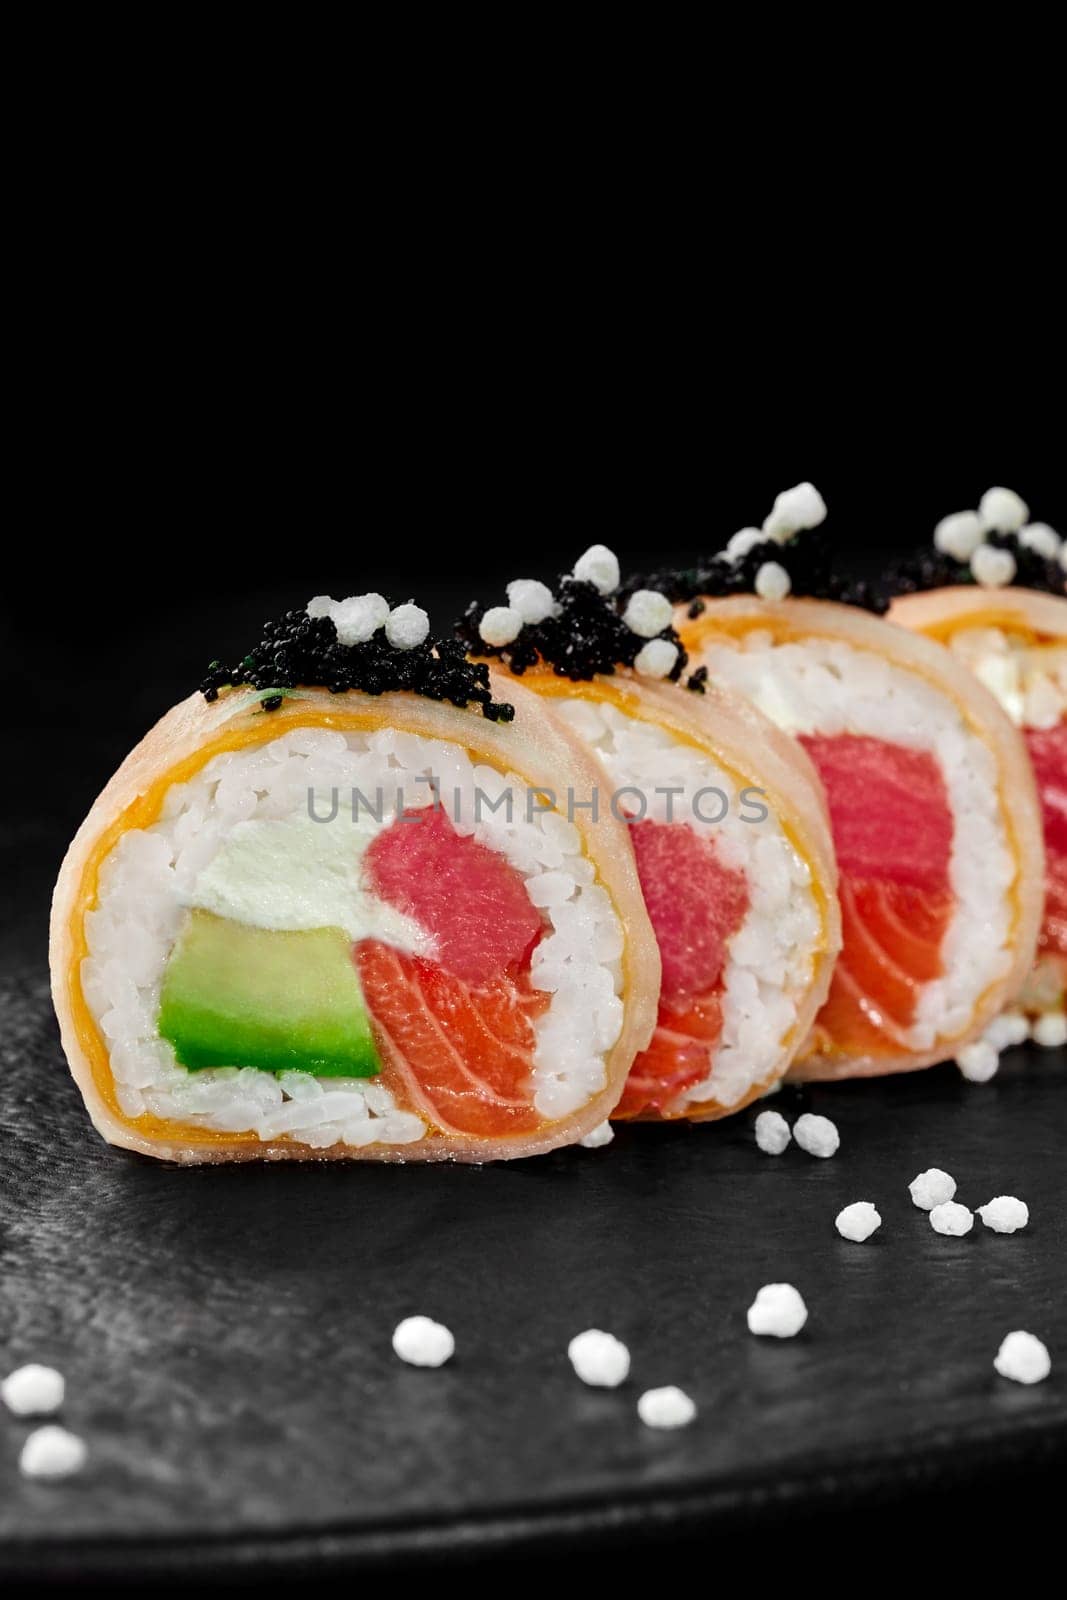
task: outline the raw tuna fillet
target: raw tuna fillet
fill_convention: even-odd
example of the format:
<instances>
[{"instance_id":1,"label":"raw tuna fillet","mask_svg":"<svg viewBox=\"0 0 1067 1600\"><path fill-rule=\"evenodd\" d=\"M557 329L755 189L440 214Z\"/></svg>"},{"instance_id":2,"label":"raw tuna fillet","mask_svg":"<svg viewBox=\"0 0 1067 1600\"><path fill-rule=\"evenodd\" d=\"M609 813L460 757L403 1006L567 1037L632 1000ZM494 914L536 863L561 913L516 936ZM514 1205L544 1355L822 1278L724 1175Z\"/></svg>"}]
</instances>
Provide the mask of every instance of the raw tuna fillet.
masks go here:
<instances>
[{"instance_id":1,"label":"raw tuna fillet","mask_svg":"<svg viewBox=\"0 0 1067 1600\"><path fill-rule=\"evenodd\" d=\"M484 1137L531 1131L542 1121L532 1104L533 1020L547 1008L550 996L532 989L529 978L530 958L543 930L539 914L529 899L522 876L505 858L471 837L459 835L445 812L426 810L417 821L397 822L378 835L366 853L367 882L384 900L410 916L436 940L438 960L412 956L373 939L358 943L354 957L391 1088L443 1130Z\"/></svg>"},{"instance_id":2,"label":"raw tuna fillet","mask_svg":"<svg viewBox=\"0 0 1067 1600\"><path fill-rule=\"evenodd\" d=\"M649 1047L635 1058L616 1116L627 1117L669 1109L682 1093L710 1075L713 1051L722 1028L721 993L727 943L740 926L750 902L744 875L721 862L713 843L683 823L662 823L645 820L631 824L631 834L645 903L659 946L662 963L662 984L656 1029Z\"/></svg>"},{"instance_id":3,"label":"raw tuna fillet","mask_svg":"<svg viewBox=\"0 0 1067 1600\"><path fill-rule=\"evenodd\" d=\"M521 875L500 855L472 837L458 834L445 810L426 809L381 831L365 853L367 883L388 903L408 915L436 940L439 961L447 971L471 983L480 983L508 969L526 966L541 932L541 918L530 901Z\"/></svg>"},{"instance_id":4,"label":"raw tuna fillet","mask_svg":"<svg viewBox=\"0 0 1067 1600\"><path fill-rule=\"evenodd\" d=\"M840 876L839 888L844 938L827 1000L815 1023L835 1053L872 1055L887 1054L904 1047L922 986L942 973L941 944L955 904L949 877L954 822L940 769L931 754L865 736L803 737L802 741L826 788Z\"/></svg>"},{"instance_id":5,"label":"raw tuna fillet","mask_svg":"<svg viewBox=\"0 0 1067 1600\"><path fill-rule=\"evenodd\" d=\"M1027 729L1025 735L1038 787L1042 811L1046 861L1046 893L1044 915L1039 941L1039 951L1067 958L1067 723L1062 722L1049 730Z\"/></svg>"}]
</instances>

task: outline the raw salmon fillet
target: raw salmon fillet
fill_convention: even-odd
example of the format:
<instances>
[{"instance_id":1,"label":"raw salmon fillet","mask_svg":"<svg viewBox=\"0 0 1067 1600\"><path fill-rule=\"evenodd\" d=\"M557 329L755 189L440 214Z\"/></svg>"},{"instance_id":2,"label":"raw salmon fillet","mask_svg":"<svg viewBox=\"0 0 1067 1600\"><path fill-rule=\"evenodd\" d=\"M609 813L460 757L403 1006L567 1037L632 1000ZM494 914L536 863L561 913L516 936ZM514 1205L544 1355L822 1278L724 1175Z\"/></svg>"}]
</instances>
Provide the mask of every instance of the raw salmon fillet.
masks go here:
<instances>
[{"instance_id":1,"label":"raw salmon fillet","mask_svg":"<svg viewBox=\"0 0 1067 1600\"><path fill-rule=\"evenodd\" d=\"M829 1050L842 1054L887 1055L904 1049L922 986L942 973L941 946L955 904L949 874L954 823L943 778L933 755L868 736L804 736L801 741L818 770L826 791L840 876L839 888L844 946L836 964L829 995L815 1023Z\"/></svg>"},{"instance_id":2,"label":"raw salmon fillet","mask_svg":"<svg viewBox=\"0 0 1067 1600\"><path fill-rule=\"evenodd\" d=\"M750 902L744 874L723 865L711 841L684 824L641 820L630 827L643 895L662 958L662 984L656 1029L649 1047L635 1058L616 1116L626 1118L654 1111L669 1111L682 1093L708 1076L722 1025L721 992L727 942L740 926Z\"/></svg>"}]
</instances>

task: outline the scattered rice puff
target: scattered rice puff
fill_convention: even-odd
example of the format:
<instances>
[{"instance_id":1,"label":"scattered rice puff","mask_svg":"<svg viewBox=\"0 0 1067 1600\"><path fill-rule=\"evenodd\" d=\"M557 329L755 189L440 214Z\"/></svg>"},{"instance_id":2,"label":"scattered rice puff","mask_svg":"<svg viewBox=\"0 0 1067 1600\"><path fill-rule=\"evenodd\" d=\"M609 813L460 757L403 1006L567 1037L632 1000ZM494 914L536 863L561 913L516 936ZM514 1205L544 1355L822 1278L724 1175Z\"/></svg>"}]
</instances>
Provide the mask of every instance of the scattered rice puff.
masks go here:
<instances>
[{"instance_id":1,"label":"scattered rice puff","mask_svg":"<svg viewBox=\"0 0 1067 1600\"><path fill-rule=\"evenodd\" d=\"M1029 1219L1029 1212L1026 1203L1013 1196L1002 1195L977 1208L977 1212L986 1227L998 1233L1013 1233L1027 1227Z\"/></svg>"},{"instance_id":2,"label":"scattered rice puff","mask_svg":"<svg viewBox=\"0 0 1067 1600\"><path fill-rule=\"evenodd\" d=\"M32 1363L15 1370L0 1383L0 1397L9 1410L17 1417L52 1415L62 1407L65 1394L65 1379L56 1369Z\"/></svg>"},{"instance_id":3,"label":"scattered rice puff","mask_svg":"<svg viewBox=\"0 0 1067 1600\"><path fill-rule=\"evenodd\" d=\"M805 1113L798 1118L793 1127L793 1136L799 1147L809 1154L824 1159L832 1157L840 1147L840 1136L836 1125L829 1119L823 1116L810 1113Z\"/></svg>"},{"instance_id":4,"label":"scattered rice puff","mask_svg":"<svg viewBox=\"0 0 1067 1600\"><path fill-rule=\"evenodd\" d=\"M788 1122L780 1113L771 1110L762 1112L755 1119L755 1137L758 1148L766 1154L778 1155L784 1152L791 1140L791 1134Z\"/></svg>"},{"instance_id":5,"label":"scattered rice puff","mask_svg":"<svg viewBox=\"0 0 1067 1600\"><path fill-rule=\"evenodd\" d=\"M838 1232L845 1239L856 1242L865 1242L881 1226L882 1218L873 1204L867 1201L858 1201L847 1206L836 1216L835 1225Z\"/></svg>"},{"instance_id":6,"label":"scattered rice puff","mask_svg":"<svg viewBox=\"0 0 1067 1600\"><path fill-rule=\"evenodd\" d=\"M36 1430L25 1439L19 1458L19 1467L23 1476L36 1479L57 1480L68 1477L80 1471L86 1462L88 1451L84 1441L64 1428L49 1424Z\"/></svg>"},{"instance_id":7,"label":"scattered rice puff","mask_svg":"<svg viewBox=\"0 0 1067 1600\"><path fill-rule=\"evenodd\" d=\"M455 1350L455 1338L447 1327L425 1316L417 1315L402 1320L397 1326L392 1337L393 1348L398 1357L409 1364L424 1367L439 1367L451 1358Z\"/></svg>"},{"instance_id":8,"label":"scattered rice puff","mask_svg":"<svg viewBox=\"0 0 1067 1600\"><path fill-rule=\"evenodd\" d=\"M617 1387L627 1378L630 1368L630 1355L626 1346L611 1334L598 1329L590 1329L573 1337L568 1346L568 1356L577 1375L584 1383L596 1387Z\"/></svg>"},{"instance_id":9,"label":"scattered rice puff","mask_svg":"<svg viewBox=\"0 0 1067 1600\"><path fill-rule=\"evenodd\" d=\"M932 1208L929 1212L931 1227L939 1234L955 1237L963 1237L971 1231L974 1223L974 1215L966 1206L954 1201L947 1201Z\"/></svg>"},{"instance_id":10,"label":"scattered rice puff","mask_svg":"<svg viewBox=\"0 0 1067 1600\"><path fill-rule=\"evenodd\" d=\"M999 1068L999 1053L997 1047L989 1038L984 1036L962 1048L956 1055L956 1063L962 1076L969 1082L982 1083L990 1081L996 1074Z\"/></svg>"},{"instance_id":11,"label":"scattered rice puff","mask_svg":"<svg viewBox=\"0 0 1067 1600\"><path fill-rule=\"evenodd\" d=\"M919 1208L929 1212L935 1207L951 1201L956 1193L956 1182L948 1173L936 1168L930 1168L919 1174L909 1185L909 1190L913 1203Z\"/></svg>"},{"instance_id":12,"label":"scattered rice puff","mask_svg":"<svg viewBox=\"0 0 1067 1600\"><path fill-rule=\"evenodd\" d=\"M753 1334L788 1339L799 1333L806 1323L808 1314L804 1301L794 1286L786 1283L773 1283L762 1286L747 1313L748 1328Z\"/></svg>"},{"instance_id":13,"label":"scattered rice puff","mask_svg":"<svg viewBox=\"0 0 1067 1600\"><path fill-rule=\"evenodd\" d=\"M647 1427L662 1429L672 1429L685 1426L692 1422L696 1414L696 1405L687 1394L675 1385L645 1391L640 1397L637 1403L638 1416Z\"/></svg>"},{"instance_id":14,"label":"scattered rice puff","mask_svg":"<svg viewBox=\"0 0 1067 1600\"><path fill-rule=\"evenodd\" d=\"M1067 1016L1061 1011L1049 1011L1042 1014L1033 1024L1032 1036L1036 1044L1044 1048L1060 1048L1067 1043Z\"/></svg>"},{"instance_id":15,"label":"scattered rice puff","mask_svg":"<svg viewBox=\"0 0 1067 1600\"><path fill-rule=\"evenodd\" d=\"M1051 1370L1051 1362L1048 1349L1040 1339L1026 1331L1017 1330L1008 1334L1002 1342L994 1361L994 1367L1001 1376L1016 1382L1028 1385L1040 1382L1047 1378Z\"/></svg>"}]
</instances>

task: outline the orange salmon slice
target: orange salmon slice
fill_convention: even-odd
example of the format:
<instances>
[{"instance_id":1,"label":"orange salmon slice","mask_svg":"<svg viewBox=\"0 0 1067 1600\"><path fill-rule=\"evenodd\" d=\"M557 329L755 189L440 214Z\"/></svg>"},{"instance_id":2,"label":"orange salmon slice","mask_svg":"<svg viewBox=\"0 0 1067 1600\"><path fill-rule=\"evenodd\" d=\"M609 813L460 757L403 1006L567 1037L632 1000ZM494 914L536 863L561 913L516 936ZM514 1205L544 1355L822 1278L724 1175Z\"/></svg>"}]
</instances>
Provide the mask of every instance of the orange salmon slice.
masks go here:
<instances>
[{"instance_id":1,"label":"orange salmon slice","mask_svg":"<svg viewBox=\"0 0 1067 1600\"><path fill-rule=\"evenodd\" d=\"M356 965L392 1089L444 1131L490 1137L534 1131L542 1121L532 1104L530 1080L535 1039L532 1022L549 1004L549 996L531 989L527 974L502 974L475 989L431 960L411 956L372 939L356 945Z\"/></svg>"}]
</instances>

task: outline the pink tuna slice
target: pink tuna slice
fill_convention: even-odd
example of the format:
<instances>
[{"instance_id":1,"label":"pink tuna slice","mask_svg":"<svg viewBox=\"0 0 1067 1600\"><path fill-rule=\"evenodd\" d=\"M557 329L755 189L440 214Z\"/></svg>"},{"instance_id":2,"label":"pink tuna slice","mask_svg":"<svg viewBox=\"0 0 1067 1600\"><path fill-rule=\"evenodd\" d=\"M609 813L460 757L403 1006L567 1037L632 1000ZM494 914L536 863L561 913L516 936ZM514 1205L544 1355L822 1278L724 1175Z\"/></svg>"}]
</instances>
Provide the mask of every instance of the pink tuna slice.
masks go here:
<instances>
[{"instance_id":1,"label":"pink tuna slice","mask_svg":"<svg viewBox=\"0 0 1067 1600\"><path fill-rule=\"evenodd\" d=\"M386 902L408 916L435 939L440 966L469 985L485 984L506 971L524 970L543 929L539 913L530 901L522 877L506 859L473 837L458 834L445 810L427 808L381 831L365 853L367 883Z\"/></svg>"}]
</instances>

